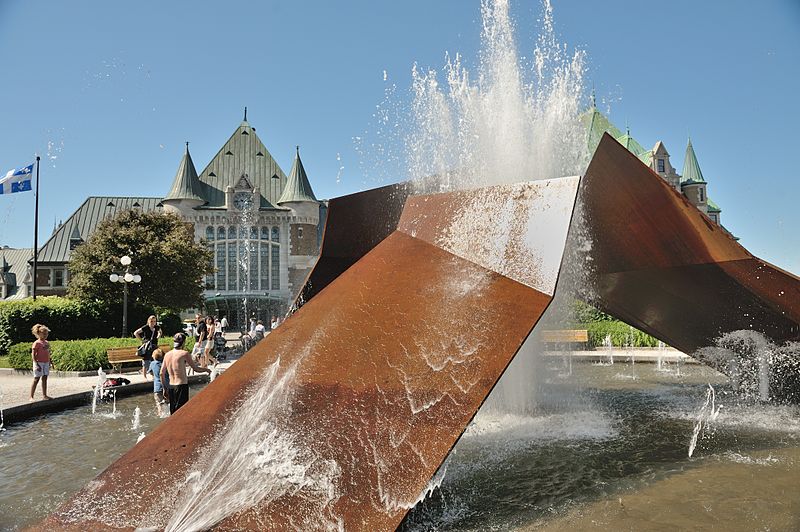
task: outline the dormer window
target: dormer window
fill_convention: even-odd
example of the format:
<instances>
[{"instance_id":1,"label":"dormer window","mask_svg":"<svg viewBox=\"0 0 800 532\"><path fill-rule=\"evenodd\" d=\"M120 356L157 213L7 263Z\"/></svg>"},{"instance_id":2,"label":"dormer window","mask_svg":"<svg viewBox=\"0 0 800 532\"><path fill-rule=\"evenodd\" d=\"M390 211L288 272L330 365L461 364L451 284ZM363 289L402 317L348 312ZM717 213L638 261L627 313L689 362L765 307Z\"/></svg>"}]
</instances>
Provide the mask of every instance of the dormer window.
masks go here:
<instances>
[{"instance_id":1,"label":"dormer window","mask_svg":"<svg viewBox=\"0 0 800 532\"><path fill-rule=\"evenodd\" d=\"M706 201L705 200L704 195L704 190L701 186L700 188L698 188L699 197L699 201L702 202Z\"/></svg>"},{"instance_id":2,"label":"dormer window","mask_svg":"<svg viewBox=\"0 0 800 532\"><path fill-rule=\"evenodd\" d=\"M665 173L665 159L661 158L660 158L658 159L657 160L657 171L661 173Z\"/></svg>"}]
</instances>

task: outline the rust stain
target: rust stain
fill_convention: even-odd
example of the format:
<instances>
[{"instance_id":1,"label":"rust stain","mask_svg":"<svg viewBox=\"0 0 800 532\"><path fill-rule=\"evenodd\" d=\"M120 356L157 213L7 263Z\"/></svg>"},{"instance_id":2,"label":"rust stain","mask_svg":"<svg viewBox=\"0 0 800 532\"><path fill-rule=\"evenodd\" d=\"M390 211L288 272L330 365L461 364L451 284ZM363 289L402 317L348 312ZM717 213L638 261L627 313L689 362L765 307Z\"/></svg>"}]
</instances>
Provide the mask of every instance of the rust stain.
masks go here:
<instances>
[{"instance_id":1,"label":"rust stain","mask_svg":"<svg viewBox=\"0 0 800 532\"><path fill-rule=\"evenodd\" d=\"M688 202L684 197L608 135L604 135L583 179L581 194L592 242L593 283L596 291L596 304L609 313L687 353L712 344L721 333L742 329L759 330L778 342L797 338L800 319L800 279L795 276L753 256L742 246Z\"/></svg>"}]
</instances>

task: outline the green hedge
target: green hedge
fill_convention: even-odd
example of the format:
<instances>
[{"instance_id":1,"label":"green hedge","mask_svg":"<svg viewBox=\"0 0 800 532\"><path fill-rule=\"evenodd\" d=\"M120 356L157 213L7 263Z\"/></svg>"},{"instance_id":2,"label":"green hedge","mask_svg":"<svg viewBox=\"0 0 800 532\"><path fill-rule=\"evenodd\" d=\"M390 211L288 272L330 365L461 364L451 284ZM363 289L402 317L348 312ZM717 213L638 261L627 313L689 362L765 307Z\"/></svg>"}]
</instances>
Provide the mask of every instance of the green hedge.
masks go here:
<instances>
[{"instance_id":1,"label":"green hedge","mask_svg":"<svg viewBox=\"0 0 800 532\"><path fill-rule=\"evenodd\" d=\"M603 346L606 336L610 336L612 345L616 347L657 347L658 343L657 339L618 320L611 321L597 321L578 325L577 328L585 328L588 332L590 346L596 348Z\"/></svg>"},{"instance_id":2,"label":"green hedge","mask_svg":"<svg viewBox=\"0 0 800 532\"><path fill-rule=\"evenodd\" d=\"M122 303L107 304L99 302L84 302L56 296L40 297L35 301L29 299L0 302L0 356L6 355L13 344L30 342L34 340L30 330L35 323L46 324L51 330L49 340L71 340L101 338L121 333L122 313ZM151 309L133 303L128 306L128 324L131 337L134 330L146 323L147 317L155 312ZM181 320L176 314L156 313L162 322L166 336L181 331Z\"/></svg>"},{"instance_id":3,"label":"green hedge","mask_svg":"<svg viewBox=\"0 0 800 532\"><path fill-rule=\"evenodd\" d=\"M97 338L88 340L50 341L51 354L55 367L62 371L82 371L95 370L99 367L106 369L110 368L107 357L107 350L116 347L138 346L141 342L134 338ZM31 369L32 365L31 356L31 343L16 343L11 347L8 358L10 366L17 369ZM191 350L194 344L194 338L188 338L185 349ZM162 338L160 342L163 345L170 343L170 338Z\"/></svg>"}]
</instances>

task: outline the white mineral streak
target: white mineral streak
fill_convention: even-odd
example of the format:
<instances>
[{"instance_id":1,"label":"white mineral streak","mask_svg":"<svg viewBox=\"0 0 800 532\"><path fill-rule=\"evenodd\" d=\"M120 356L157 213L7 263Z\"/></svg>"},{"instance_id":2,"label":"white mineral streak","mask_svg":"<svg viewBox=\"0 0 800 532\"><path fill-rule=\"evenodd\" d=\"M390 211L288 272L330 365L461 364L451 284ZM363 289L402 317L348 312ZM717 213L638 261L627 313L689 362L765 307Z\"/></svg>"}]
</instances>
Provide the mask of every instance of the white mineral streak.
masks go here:
<instances>
[{"instance_id":1,"label":"white mineral streak","mask_svg":"<svg viewBox=\"0 0 800 532\"><path fill-rule=\"evenodd\" d=\"M470 200L457 209L450 225L437 240L437 244L449 252L549 295L553 295L576 198L579 176L478 189L468 192Z\"/></svg>"}]
</instances>

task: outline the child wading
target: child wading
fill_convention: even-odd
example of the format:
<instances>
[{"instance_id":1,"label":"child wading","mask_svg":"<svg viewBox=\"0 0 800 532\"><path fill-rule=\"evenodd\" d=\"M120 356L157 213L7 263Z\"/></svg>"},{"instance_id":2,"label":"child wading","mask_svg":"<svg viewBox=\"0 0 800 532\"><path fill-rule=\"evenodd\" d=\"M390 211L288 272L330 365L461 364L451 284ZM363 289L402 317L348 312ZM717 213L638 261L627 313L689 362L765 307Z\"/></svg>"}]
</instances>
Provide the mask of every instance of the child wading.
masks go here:
<instances>
[{"instance_id":1,"label":"child wading","mask_svg":"<svg viewBox=\"0 0 800 532\"><path fill-rule=\"evenodd\" d=\"M154 385L153 391L158 415L162 416L162 406L168 401L169 377L170 376L166 375L166 382L161 382L161 370L164 354L161 349L156 349L153 353L153 359L150 364L149 371L154 377L153 385Z\"/></svg>"},{"instance_id":2,"label":"child wading","mask_svg":"<svg viewBox=\"0 0 800 532\"><path fill-rule=\"evenodd\" d=\"M49 330L45 325L37 324L32 327L32 333L37 339L32 345L32 362L34 377L31 387L30 400L34 401L35 390L41 377L42 384L43 399L53 399L47 393L47 385L49 372L51 365L50 348L48 340Z\"/></svg>"}]
</instances>

